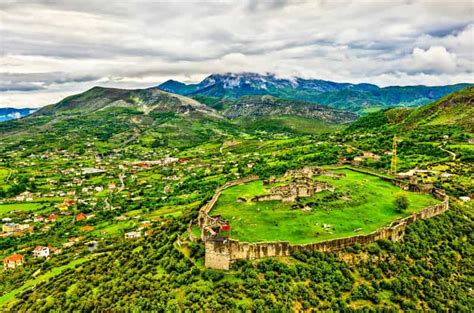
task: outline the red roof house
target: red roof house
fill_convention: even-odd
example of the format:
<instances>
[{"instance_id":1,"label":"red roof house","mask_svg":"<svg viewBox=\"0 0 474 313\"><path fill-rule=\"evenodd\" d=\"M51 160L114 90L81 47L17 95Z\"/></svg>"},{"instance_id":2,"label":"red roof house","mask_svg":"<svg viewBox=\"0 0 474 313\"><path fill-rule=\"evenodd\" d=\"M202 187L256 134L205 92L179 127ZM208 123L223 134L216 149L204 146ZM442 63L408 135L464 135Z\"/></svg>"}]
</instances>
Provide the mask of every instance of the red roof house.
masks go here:
<instances>
[{"instance_id":1,"label":"red roof house","mask_svg":"<svg viewBox=\"0 0 474 313\"><path fill-rule=\"evenodd\" d=\"M21 255L17 254L13 254L13 255L6 257L3 261L4 269L13 269L20 265L22 265L24 261L24 257Z\"/></svg>"},{"instance_id":2,"label":"red roof house","mask_svg":"<svg viewBox=\"0 0 474 313\"><path fill-rule=\"evenodd\" d=\"M87 215L83 213L79 213L76 217L76 219L75 217L76 221L79 221L87 219Z\"/></svg>"},{"instance_id":3,"label":"red roof house","mask_svg":"<svg viewBox=\"0 0 474 313\"><path fill-rule=\"evenodd\" d=\"M50 214L46 220L46 222L55 222L57 218L57 215L52 213L53 214Z\"/></svg>"}]
</instances>

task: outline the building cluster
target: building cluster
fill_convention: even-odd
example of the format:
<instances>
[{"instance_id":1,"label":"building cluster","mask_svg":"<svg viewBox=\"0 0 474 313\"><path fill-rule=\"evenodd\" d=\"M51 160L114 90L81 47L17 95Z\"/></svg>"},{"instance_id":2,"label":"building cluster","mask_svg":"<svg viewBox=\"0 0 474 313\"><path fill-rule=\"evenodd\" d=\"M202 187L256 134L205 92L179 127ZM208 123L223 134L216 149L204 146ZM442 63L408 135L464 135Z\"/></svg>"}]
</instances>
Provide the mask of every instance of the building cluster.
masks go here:
<instances>
[{"instance_id":1,"label":"building cluster","mask_svg":"<svg viewBox=\"0 0 474 313\"><path fill-rule=\"evenodd\" d=\"M2 234L0 234L0 237L16 236L20 236L23 235L28 232L28 233L32 233L33 231L33 226L32 226L28 224L21 224L9 222L2 225Z\"/></svg>"},{"instance_id":2,"label":"building cluster","mask_svg":"<svg viewBox=\"0 0 474 313\"><path fill-rule=\"evenodd\" d=\"M163 166L165 166L173 164L178 162L181 160L178 158L171 157L167 157L162 159L157 160L139 161L134 162L132 163L133 167L137 168L142 167Z\"/></svg>"},{"instance_id":3,"label":"building cluster","mask_svg":"<svg viewBox=\"0 0 474 313\"><path fill-rule=\"evenodd\" d=\"M4 270L14 269L19 266L24 264L25 260L25 256L24 256L20 254L16 253L14 254L9 256L4 259L3 262ZM32 250L31 255L34 258L47 258L49 257L51 252L60 253L60 249L56 249L51 246L37 246Z\"/></svg>"},{"instance_id":4,"label":"building cluster","mask_svg":"<svg viewBox=\"0 0 474 313\"><path fill-rule=\"evenodd\" d=\"M362 156L358 156L354 157L354 163L357 164L360 162L366 161L367 160L378 161L381 159L380 155L378 155L372 152L368 151L362 151ZM386 154L388 155L388 150Z\"/></svg>"}]
</instances>

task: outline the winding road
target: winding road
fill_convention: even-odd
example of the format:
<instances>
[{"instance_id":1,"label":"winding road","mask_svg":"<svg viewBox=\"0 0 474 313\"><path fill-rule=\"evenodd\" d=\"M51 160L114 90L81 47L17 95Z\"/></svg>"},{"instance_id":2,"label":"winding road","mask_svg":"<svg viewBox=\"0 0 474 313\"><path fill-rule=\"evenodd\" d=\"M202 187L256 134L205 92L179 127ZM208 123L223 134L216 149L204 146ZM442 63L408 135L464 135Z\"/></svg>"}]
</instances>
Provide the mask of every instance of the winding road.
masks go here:
<instances>
[{"instance_id":1,"label":"winding road","mask_svg":"<svg viewBox=\"0 0 474 313\"><path fill-rule=\"evenodd\" d=\"M442 145L438 146L439 150L440 148L441 150L446 152L452 156L452 160L455 161L457 156L456 155L455 153L444 148L443 147Z\"/></svg>"}]
</instances>

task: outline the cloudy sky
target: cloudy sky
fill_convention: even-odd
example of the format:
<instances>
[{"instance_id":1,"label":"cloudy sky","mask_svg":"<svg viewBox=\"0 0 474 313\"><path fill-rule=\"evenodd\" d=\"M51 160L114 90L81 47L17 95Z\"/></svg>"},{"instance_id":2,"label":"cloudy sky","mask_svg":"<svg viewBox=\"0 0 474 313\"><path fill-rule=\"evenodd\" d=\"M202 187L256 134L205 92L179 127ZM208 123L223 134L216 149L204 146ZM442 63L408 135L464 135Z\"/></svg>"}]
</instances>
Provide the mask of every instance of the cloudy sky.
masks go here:
<instances>
[{"instance_id":1,"label":"cloudy sky","mask_svg":"<svg viewBox=\"0 0 474 313\"><path fill-rule=\"evenodd\" d=\"M195 83L211 73L236 72L272 72L284 77L296 76L348 82L371 82L382 86L419 84L438 85L474 81L474 6L472 1L456 0L435 1L431 0L325 1L184 1L86 0L50 1L0 0L0 107L36 107L56 102L66 96L83 91L95 85L130 88L154 86L170 78Z\"/></svg>"}]
</instances>

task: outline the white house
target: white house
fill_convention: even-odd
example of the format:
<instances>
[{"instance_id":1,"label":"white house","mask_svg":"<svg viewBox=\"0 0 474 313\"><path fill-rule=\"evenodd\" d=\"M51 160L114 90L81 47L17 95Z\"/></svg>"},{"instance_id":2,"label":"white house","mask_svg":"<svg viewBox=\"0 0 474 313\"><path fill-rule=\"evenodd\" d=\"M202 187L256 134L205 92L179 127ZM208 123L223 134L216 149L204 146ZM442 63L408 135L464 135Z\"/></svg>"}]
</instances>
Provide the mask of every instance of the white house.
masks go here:
<instances>
[{"instance_id":1,"label":"white house","mask_svg":"<svg viewBox=\"0 0 474 313\"><path fill-rule=\"evenodd\" d=\"M44 217L43 217L40 215L36 215L33 220L35 221L33 222L40 222L44 221Z\"/></svg>"},{"instance_id":2,"label":"white house","mask_svg":"<svg viewBox=\"0 0 474 313\"><path fill-rule=\"evenodd\" d=\"M50 251L48 247L42 246L37 246L33 251L33 256L36 257L48 257L50 253Z\"/></svg>"},{"instance_id":3,"label":"white house","mask_svg":"<svg viewBox=\"0 0 474 313\"><path fill-rule=\"evenodd\" d=\"M125 238L128 239L132 239L139 238L141 237L141 233L138 231L133 231L125 233Z\"/></svg>"}]
</instances>

